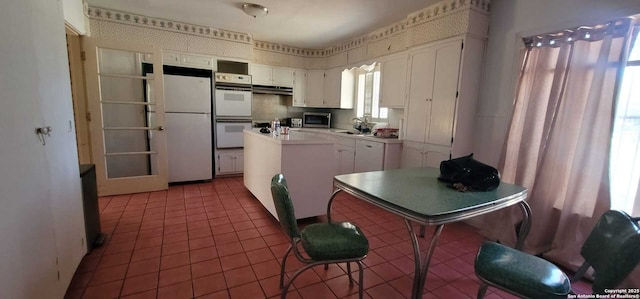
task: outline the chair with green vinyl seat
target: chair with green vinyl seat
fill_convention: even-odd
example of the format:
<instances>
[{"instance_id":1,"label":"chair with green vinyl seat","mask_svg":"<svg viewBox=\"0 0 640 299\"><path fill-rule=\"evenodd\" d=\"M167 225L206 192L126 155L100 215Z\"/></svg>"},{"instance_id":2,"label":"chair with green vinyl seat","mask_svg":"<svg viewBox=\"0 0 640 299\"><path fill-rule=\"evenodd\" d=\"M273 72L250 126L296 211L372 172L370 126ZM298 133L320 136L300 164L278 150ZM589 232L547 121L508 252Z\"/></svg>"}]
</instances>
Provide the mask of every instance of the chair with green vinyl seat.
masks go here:
<instances>
[{"instance_id":1,"label":"chair with green vinyl seat","mask_svg":"<svg viewBox=\"0 0 640 299\"><path fill-rule=\"evenodd\" d=\"M368 255L369 247L368 240L359 228L348 222L340 222L318 223L309 225L300 231L297 225L293 205L285 178L282 174L276 174L271 181L271 192L281 226L289 238L291 243L282 260L280 278L281 298L285 298L289 287L296 277L309 268L319 265L325 265L325 269L332 263L346 263L351 284L352 282L350 262L356 262L359 268L359 298L362 298L363 272L362 260ZM292 250L297 259L307 265L297 270L284 285L285 263ZM299 245L301 245L308 258L300 252Z\"/></svg>"},{"instance_id":2,"label":"chair with green vinyl seat","mask_svg":"<svg viewBox=\"0 0 640 299\"><path fill-rule=\"evenodd\" d=\"M526 298L566 298L568 294L572 294L571 287L571 282L581 278L591 266L594 271L594 280L592 286L593 294L604 294L605 289L614 289L625 279L640 261L640 228L638 224L639 218L633 218L623 212L611 210L603 214L587 238L581 249L581 254L585 260L571 280L555 265L543 259L497 243L489 242L482 245L476 257L475 264L475 273L482 282L478 292L478 298L483 298L488 286L493 286L518 296Z\"/></svg>"}]
</instances>

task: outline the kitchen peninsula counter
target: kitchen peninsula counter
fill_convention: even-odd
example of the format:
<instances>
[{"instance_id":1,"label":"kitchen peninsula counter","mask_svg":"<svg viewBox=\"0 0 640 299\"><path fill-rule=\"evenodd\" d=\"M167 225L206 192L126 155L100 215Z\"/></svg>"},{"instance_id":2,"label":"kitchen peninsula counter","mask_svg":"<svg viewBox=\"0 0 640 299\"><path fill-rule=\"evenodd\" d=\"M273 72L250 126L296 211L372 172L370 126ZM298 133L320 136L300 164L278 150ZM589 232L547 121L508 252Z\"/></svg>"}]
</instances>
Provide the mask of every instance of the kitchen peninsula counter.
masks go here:
<instances>
[{"instance_id":1,"label":"kitchen peninsula counter","mask_svg":"<svg viewBox=\"0 0 640 299\"><path fill-rule=\"evenodd\" d=\"M294 206L297 219L312 217L326 214L326 207L333 190L333 178L335 169L334 150L334 141L322 136L316 136L296 130L292 130L286 135L275 136L271 133L264 134L259 132L259 129L244 130L244 184L249 190L276 219L278 219L270 189L271 178L276 174L281 173L285 175Z\"/></svg>"}]
</instances>

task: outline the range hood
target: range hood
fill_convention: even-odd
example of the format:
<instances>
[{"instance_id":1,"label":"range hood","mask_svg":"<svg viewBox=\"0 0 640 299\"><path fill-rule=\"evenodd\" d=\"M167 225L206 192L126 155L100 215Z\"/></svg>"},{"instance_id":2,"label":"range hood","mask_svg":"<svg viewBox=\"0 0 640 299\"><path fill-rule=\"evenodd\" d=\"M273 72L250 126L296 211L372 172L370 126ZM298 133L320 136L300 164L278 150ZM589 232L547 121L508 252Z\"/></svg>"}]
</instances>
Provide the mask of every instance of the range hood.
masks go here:
<instances>
[{"instance_id":1,"label":"range hood","mask_svg":"<svg viewBox=\"0 0 640 299\"><path fill-rule=\"evenodd\" d=\"M255 85L252 85L253 93L258 94L265 94L286 95L293 95L293 87L277 86L257 85L253 84Z\"/></svg>"}]
</instances>

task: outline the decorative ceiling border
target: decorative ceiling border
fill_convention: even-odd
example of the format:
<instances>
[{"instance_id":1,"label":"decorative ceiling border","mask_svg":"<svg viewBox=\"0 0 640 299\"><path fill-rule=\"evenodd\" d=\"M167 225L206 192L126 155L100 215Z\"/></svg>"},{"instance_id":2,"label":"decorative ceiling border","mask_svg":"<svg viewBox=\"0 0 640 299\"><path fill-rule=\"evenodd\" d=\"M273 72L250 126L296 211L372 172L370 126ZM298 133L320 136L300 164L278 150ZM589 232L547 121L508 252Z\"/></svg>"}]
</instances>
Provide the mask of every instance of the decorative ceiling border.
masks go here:
<instances>
[{"instance_id":1,"label":"decorative ceiling border","mask_svg":"<svg viewBox=\"0 0 640 299\"><path fill-rule=\"evenodd\" d=\"M270 42L253 40L250 34L214 28L193 24L152 17L131 13L91 6L87 7L87 14L90 18L169 31L250 44L254 45L254 49L305 57L325 57L341 53L365 45L370 42L389 37L403 32L412 27L470 9L488 14L490 10L490 0L444 0L408 15L405 19L367 34L325 49L309 49L289 46Z\"/></svg>"},{"instance_id":2,"label":"decorative ceiling border","mask_svg":"<svg viewBox=\"0 0 640 299\"><path fill-rule=\"evenodd\" d=\"M98 7L89 6L87 10L87 14L90 18L131 25L163 30L206 37L243 43L248 44L253 44L253 39L250 34L215 28L160 18L153 17Z\"/></svg>"}]
</instances>

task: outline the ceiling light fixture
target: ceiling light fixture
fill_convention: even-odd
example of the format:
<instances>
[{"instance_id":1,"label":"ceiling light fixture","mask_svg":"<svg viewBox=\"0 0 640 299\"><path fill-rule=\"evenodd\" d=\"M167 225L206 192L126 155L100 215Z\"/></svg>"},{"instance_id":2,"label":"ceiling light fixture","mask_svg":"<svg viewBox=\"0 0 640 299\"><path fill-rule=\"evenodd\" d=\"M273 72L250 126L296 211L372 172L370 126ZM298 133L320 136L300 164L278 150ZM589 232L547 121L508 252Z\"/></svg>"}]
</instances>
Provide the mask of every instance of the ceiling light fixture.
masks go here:
<instances>
[{"instance_id":1,"label":"ceiling light fixture","mask_svg":"<svg viewBox=\"0 0 640 299\"><path fill-rule=\"evenodd\" d=\"M262 17L267 15L269 11L267 7L257 4L248 3L244 3L243 5L242 3L242 8L245 13L246 14L255 18Z\"/></svg>"}]
</instances>

